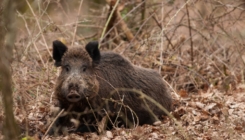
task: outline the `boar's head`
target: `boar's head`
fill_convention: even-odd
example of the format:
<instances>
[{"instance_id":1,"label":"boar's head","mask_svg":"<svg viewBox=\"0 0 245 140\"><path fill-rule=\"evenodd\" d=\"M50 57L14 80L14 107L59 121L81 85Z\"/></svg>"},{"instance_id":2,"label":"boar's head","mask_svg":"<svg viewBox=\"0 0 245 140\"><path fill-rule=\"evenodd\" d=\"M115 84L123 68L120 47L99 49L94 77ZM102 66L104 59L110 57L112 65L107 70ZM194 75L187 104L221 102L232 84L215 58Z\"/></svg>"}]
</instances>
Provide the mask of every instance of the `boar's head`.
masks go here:
<instances>
[{"instance_id":1,"label":"boar's head","mask_svg":"<svg viewBox=\"0 0 245 140\"><path fill-rule=\"evenodd\" d=\"M93 98L98 92L99 88L99 84L97 80L95 71L96 67L100 60L100 52L98 48L98 42L90 42L84 47L86 48L80 47L68 47L60 41L57 40L53 42L53 58L55 61L55 67L61 67L61 71L56 84L55 93L59 101L69 102L70 103L74 103L81 102L81 100Z\"/></svg>"}]
</instances>

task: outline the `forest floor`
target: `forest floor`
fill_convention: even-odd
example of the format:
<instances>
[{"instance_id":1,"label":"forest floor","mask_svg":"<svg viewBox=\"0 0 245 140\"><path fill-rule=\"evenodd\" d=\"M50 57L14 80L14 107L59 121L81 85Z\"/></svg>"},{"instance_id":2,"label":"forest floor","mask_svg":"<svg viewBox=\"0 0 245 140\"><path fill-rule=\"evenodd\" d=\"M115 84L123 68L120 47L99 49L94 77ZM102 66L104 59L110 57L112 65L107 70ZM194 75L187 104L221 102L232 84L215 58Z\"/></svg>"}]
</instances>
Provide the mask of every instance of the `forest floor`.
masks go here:
<instances>
[{"instance_id":1,"label":"forest floor","mask_svg":"<svg viewBox=\"0 0 245 140\"><path fill-rule=\"evenodd\" d=\"M133 129L117 128L116 130L106 131L102 134L99 135L95 133L74 134L70 134L66 136L51 137L47 136L43 139L68 139L66 140L75 139L101 139L105 140L112 139L118 140L125 139L200 139L245 139L245 84L239 83L234 89L226 91L219 90L217 87L210 87L205 90L201 89L194 92L189 92L185 90L181 90L177 91L177 97L175 93L171 92L172 96L174 99L174 110L170 113L175 117L176 121L167 117L154 125L143 125ZM21 125L22 129L29 131L29 134L25 133L24 135L35 135L31 138L38 139L39 136L43 136L47 129L47 124L50 124L50 112L56 110L52 107L53 101L53 89L58 73L57 69L53 66L53 62L48 63L48 69L44 69L42 65L37 63L36 64L31 61L25 61L25 63L14 63L13 65L15 89L15 94L16 102L15 113L17 121ZM125 54L126 57L130 54Z\"/></svg>"}]
</instances>

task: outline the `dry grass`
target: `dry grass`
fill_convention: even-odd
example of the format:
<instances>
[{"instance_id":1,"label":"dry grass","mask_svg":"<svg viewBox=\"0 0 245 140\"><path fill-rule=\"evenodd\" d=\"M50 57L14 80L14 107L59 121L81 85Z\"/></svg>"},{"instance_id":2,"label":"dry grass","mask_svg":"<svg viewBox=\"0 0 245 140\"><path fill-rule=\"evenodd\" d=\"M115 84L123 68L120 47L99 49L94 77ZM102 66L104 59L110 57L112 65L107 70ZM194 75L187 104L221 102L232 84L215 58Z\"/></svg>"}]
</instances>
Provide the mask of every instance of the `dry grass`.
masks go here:
<instances>
[{"instance_id":1,"label":"dry grass","mask_svg":"<svg viewBox=\"0 0 245 140\"><path fill-rule=\"evenodd\" d=\"M110 35L100 48L106 50L111 49L129 58L134 64L158 70L177 94L172 94L175 100L172 114L181 125L181 129L175 127L175 122L167 117L164 121L155 126L140 126L132 130L119 128L99 136L92 133L84 134L83 139L108 139L112 138L137 139L245 139L245 109L244 64L245 59L244 38L244 17L244 0L222 0L218 1L214 0L200 1L191 0L187 1L159 1L155 2L147 1L145 5L141 2L121 1L118 5L125 4L121 12L122 19L134 35L133 41L129 42L118 22L105 36ZM76 43L84 44L89 41L99 39L107 21L108 10L105 3L98 3L78 0L72 2L51 0L40 3L29 3L25 12L18 12L18 36L15 43L14 58L12 63L14 100L14 111L17 121L24 131L22 137L30 135L35 139L44 134L50 121L50 108L55 102L53 95L54 84L59 70L54 67L50 54L52 41L58 38L66 40L66 44L71 44L74 39ZM81 139L82 135L70 134L62 139ZM3 114L1 110L0 121L3 121ZM78 7L82 1L81 9ZM44 139L55 139L47 137Z\"/></svg>"}]
</instances>

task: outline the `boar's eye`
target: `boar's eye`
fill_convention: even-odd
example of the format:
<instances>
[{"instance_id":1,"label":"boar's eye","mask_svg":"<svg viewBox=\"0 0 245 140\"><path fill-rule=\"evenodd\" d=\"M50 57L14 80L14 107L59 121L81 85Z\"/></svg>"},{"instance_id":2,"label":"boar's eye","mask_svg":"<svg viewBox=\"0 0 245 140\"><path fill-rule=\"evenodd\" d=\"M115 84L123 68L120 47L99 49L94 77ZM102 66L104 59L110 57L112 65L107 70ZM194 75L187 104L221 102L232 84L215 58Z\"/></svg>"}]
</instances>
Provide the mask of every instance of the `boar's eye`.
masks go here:
<instances>
[{"instance_id":1,"label":"boar's eye","mask_svg":"<svg viewBox=\"0 0 245 140\"><path fill-rule=\"evenodd\" d=\"M84 72L87 70L87 66L83 66L82 69L83 73Z\"/></svg>"},{"instance_id":2,"label":"boar's eye","mask_svg":"<svg viewBox=\"0 0 245 140\"><path fill-rule=\"evenodd\" d=\"M69 72L70 70L70 66L69 65L65 65L64 68L66 72Z\"/></svg>"}]
</instances>

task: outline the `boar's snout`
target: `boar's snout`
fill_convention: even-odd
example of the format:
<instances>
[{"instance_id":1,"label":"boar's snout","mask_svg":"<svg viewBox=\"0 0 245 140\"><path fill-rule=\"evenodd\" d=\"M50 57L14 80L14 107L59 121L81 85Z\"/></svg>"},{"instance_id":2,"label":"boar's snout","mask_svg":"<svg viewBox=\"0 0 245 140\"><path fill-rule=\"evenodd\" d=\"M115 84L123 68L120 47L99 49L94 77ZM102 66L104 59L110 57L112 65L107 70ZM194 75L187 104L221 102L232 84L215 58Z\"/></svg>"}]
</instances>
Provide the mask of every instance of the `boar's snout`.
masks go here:
<instances>
[{"instance_id":1,"label":"boar's snout","mask_svg":"<svg viewBox=\"0 0 245 140\"><path fill-rule=\"evenodd\" d=\"M69 102L74 102L72 103L78 102L81 98L81 97L76 90L71 90L67 96L66 97Z\"/></svg>"},{"instance_id":2,"label":"boar's snout","mask_svg":"<svg viewBox=\"0 0 245 140\"><path fill-rule=\"evenodd\" d=\"M70 83L68 87L69 91L69 92L66 97L69 102L78 102L81 98L81 97L78 92L79 90L78 84L76 83L72 83L74 82Z\"/></svg>"}]
</instances>

